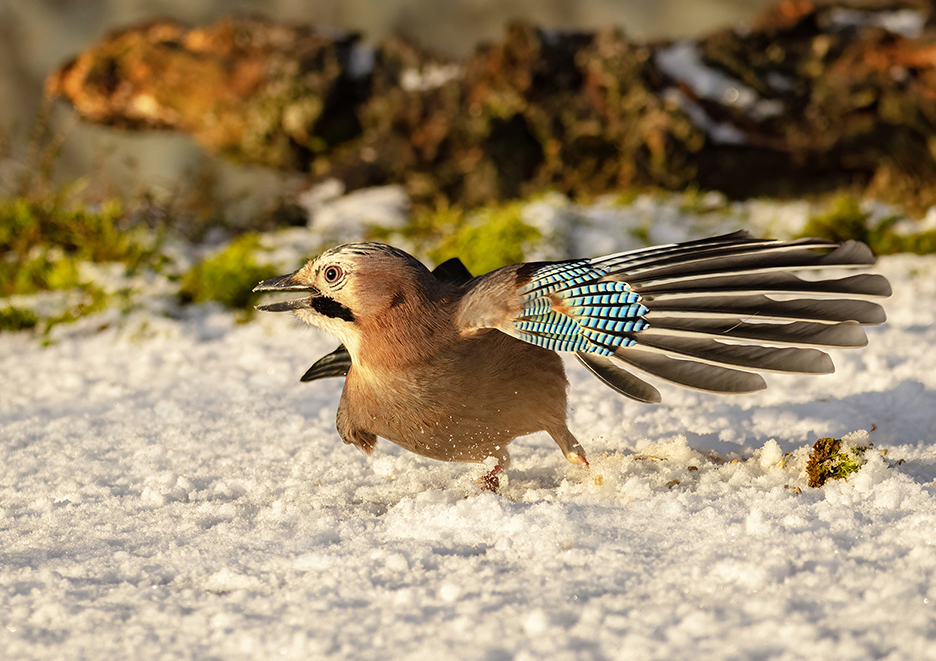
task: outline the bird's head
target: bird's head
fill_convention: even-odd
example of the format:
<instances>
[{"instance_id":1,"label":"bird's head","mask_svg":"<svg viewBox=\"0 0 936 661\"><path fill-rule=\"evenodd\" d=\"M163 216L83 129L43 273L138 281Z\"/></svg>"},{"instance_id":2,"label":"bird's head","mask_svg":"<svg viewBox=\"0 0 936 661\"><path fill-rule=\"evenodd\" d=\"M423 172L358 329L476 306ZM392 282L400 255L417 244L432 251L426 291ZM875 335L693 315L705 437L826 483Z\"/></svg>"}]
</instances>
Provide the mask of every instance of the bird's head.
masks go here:
<instances>
[{"instance_id":1,"label":"bird's head","mask_svg":"<svg viewBox=\"0 0 936 661\"><path fill-rule=\"evenodd\" d=\"M326 251L293 273L263 281L254 288L253 292L305 292L309 296L258 306L261 311L293 311L300 319L333 334L352 350L358 345L361 334L369 330L380 332L395 315L391 313L395 308L409 307L438 284L426 267L405 252L383 244L373 243L354 243L340 246Z\"/></svg>"}]
</instances>

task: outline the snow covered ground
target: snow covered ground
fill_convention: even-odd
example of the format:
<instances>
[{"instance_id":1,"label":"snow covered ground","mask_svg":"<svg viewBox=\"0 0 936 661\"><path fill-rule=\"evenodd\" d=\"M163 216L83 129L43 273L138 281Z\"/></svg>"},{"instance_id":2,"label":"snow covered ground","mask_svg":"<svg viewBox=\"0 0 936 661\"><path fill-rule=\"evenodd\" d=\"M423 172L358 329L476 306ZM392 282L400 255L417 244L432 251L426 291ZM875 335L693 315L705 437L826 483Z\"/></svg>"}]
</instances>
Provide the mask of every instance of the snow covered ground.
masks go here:
<instances>
[{"instance_id":1,"label":"snow covered ground","mask_svg":"<svg viewBox=\"0 0 936 661\"><path fill-rule=\"evenodd\" d=\"M28 334L0 334L0 657L7 659L279 658L430 659L794 659L936 659L936 257L885 257L877 267L894 285L887 325L869 330L870 345L862 351L834 353L837 373L826 377L769 377L769 390L749 396L721 397L663 387L664 403L655 407L624 400L570 361L572 428L590 454L591 473L568 463L545 434L522 438L513 444L513 465L500 494L480 493L474 484L483 467L435 462L405 453L384 441L370 460L341 443L333 426L341 380L301 384L298 376L335 341L283 315L263 315L246 325L212 305L191 308L180 321L140 310L116 324L110 312L57 330L48 348ZM809 489L803 471L807 450L818 437L868 433L877 450L851 479Z\"/></svg>"}]
</instances>

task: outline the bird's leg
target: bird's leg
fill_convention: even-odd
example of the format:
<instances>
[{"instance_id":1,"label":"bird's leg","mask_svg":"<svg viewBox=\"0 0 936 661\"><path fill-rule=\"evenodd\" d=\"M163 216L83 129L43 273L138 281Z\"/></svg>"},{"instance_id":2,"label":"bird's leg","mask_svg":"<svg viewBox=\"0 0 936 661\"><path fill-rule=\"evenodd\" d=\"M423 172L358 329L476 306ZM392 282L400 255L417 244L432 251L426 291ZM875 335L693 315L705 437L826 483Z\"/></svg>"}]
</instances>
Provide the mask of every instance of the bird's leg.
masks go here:
<instances>
[{"instance_id":1,"label":"bird's leg","mask_svg":"<svg viewBox=\"0 0 936 661\"><path fill-rule=\"evenodd\" d=\"M352 424L349 418L346 395L347 395L347 388L345 388L342 393L337 413L336 420L337 431L345 444L352 444L360 450L366 455L371 455L377 442L377 436L371 432L359 428Z\"/></svg>"},{"instance_id":2,"label":"bird's leg","mask_svg":"<svg viewBox=\"0 0 936 661\"><path fill-rule=\"evenodd\" d=\"M506 471L510 464L510 454L505 450L498 458L498 463L487 473L477 480L477 482L482 491L489 491L496 493L500 485L498 475Z\"/></svg>"},{"instance_id":3,"label":"bird's leg","mask_svg":"<svg viewBox=\"0 0 936 661\"><path fill-rule=\"evenodd\" d=\"M498 476L503 470L502 465L496 464L493 469L477 480L482 491L491 491L492 493L496 493L499 486L499 480Z\"/></svg>"},{"instance_id":4,"label":"bird's leg","mask_svg":"<svg viewBox=\"0 0 936 661\"><path fill-rule=\"evenodd\" d=\"M584 450L572 433L565 426L560 429L549 430L548 432L563 452L567 460L573 463L582 465L589 470L589 463L586 458Z\"/></svg>"}]
</instances>

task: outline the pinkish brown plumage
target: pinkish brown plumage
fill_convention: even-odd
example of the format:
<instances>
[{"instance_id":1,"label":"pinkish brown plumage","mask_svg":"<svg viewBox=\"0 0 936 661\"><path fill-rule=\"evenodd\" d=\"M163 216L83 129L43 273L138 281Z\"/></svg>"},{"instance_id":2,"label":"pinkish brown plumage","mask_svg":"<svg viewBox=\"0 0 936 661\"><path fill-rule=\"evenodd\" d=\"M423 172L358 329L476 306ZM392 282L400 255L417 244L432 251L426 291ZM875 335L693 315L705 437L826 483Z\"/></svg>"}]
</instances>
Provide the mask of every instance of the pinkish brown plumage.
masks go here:
<instances>
[{"instance_id":1,"label":"pinkish brown plumage","mask_svg":"<svg viewBox=\"0 0 936 661\"><path fill-rule=\"evenodd\" d=\"M627 397L650 403L661 401L659 391L645 380L646 376L710 392L739 393L762 389L766 384L758 371L826 374L834 370L828 355L816 347L859 347L867 342L861 325L884 322L883 309L866 298L890 295L889 285L882 276L865 274L827 280L802 280L789 270L871 265L875 260L865 245L853 242L838 244L812 239L785 242L754 239L742 232L704 240L644 249L594 259L511 265L459 285L440 281L408 253L380 244L350 244L327 251L294 273L260 283L255 291L304 291L310 296L259 307L269 311L289 311L340 338L351 358L336 424L341 438L370 454L379 436L417 454L440 460L478 462L493 456L505 468L509 460L507 445L516 437L540 431L549 433L570 461L587 465L586 454L566 425L567 381L559 351L571 351L603 382Z\"/></svg>"}]
</instances>

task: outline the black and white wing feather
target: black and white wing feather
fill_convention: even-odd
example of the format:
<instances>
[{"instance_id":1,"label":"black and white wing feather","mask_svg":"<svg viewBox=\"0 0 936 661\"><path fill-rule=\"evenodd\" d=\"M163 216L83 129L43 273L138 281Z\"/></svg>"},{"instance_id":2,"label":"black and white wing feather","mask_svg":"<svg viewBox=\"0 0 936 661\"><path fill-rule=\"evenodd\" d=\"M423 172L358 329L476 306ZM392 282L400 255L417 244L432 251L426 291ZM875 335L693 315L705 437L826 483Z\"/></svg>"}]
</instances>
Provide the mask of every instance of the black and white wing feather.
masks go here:
<instances>
[{"instance_id":1,"label":"black and white wing feather","mask_svg":"<svg viewBox=\"0 0 936 661\"><path fill-rule=\"evenodd\" d=\"M886 319L882 307L866 299L891 295L889 283L881 275L861 274L835 279L805 279L791 271L872 265L876 261L866 245L851 241L839 244L816 239L779 241L751 238L745 231L702 240L647 248L591 259L516 265L485 275L463 301L462 327L492 327L527 342L555 351L571 351L602 381L624 395L646 402L660 402L660 392L641 377L646 375L691 388L720 393L745 393L767 387L759 372L830 374L835 369L823 347L862 347L868 342L861 325L880 324ZM487 305L498 314L479 313Z\"/></svg>"}]
</instances>

